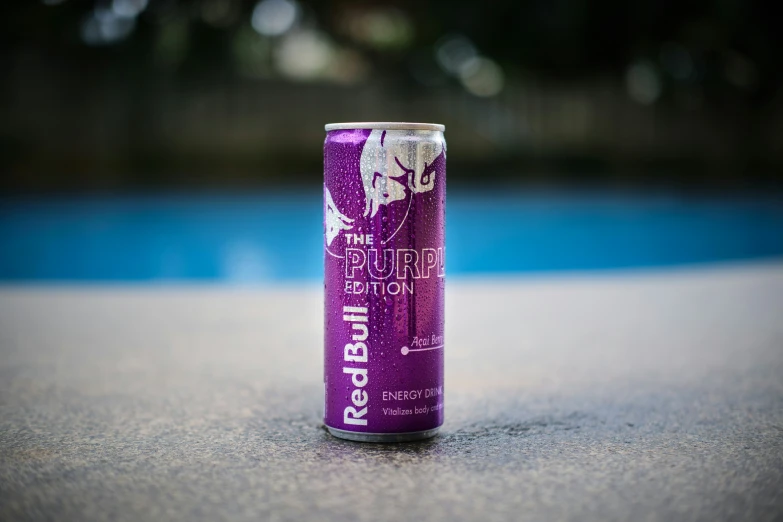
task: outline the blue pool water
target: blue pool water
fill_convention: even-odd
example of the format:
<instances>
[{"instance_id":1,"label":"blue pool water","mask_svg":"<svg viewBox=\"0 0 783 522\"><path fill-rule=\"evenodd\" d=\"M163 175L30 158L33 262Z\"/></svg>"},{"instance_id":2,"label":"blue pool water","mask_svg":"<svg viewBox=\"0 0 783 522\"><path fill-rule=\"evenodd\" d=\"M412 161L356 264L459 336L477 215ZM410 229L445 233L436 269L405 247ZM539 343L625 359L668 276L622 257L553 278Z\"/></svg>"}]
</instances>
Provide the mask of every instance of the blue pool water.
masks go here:
<instances>
[{"instance_id":1,"label":"blue pool water","mask_svg":"<svg viewBox=\"0 0 783 522\"><path fill-rule=\"evenodd\" d=\"M175 281L258 282L302 280L318 281L322 276L322 206L320 193L315 191L303 194L283 193L222 196L176 195L39 199L6 199L0 201L0 280L8 282L43 281ZM451 191L447 211L447 268L449 275L587 270L664 266L721 261L783 257L783 199L779 197L683 198L665 194L551 193L476 193Z\"/></svg>"}]
</instances>

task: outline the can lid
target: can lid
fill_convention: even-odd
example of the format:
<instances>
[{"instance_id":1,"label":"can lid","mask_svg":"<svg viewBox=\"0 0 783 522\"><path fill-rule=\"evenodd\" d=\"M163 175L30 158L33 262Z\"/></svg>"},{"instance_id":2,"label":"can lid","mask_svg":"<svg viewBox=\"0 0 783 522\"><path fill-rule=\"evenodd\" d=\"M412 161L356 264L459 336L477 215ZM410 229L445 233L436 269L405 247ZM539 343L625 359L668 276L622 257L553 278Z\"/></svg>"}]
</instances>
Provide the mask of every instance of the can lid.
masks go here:
<instances>
[{"instance_id":1,"label":"can lid","mask_svg":"<svg viewBox=\"0 0 783 522\"><path fill-rule=\"evenodd\" d=\"M353 129L372 129L395 130L418 130L445 131L445 126L441 124L425 123L393 122L350 122L346 123L335 123L325 124L325 131Z\"/></svg>"}]
</instances>

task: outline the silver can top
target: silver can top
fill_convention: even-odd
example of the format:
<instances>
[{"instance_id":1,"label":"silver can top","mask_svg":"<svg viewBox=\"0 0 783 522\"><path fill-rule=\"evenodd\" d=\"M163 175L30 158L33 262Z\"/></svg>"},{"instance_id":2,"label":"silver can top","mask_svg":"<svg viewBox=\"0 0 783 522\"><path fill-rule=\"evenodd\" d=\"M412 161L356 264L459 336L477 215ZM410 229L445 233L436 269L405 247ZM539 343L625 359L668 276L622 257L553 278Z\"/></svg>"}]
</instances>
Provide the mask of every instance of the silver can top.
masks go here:
<instances>
[{"instance_id":1,"label":"silver can top","mask_svg":"<svg viewBox=\"0 0 783 522\"><path fill-rule=\"evenodd\" d=\"M326 131L353 129L372 129L395 130L424 130L437 131L441 132L445 131L445 126L441 124L427 123L391 122L349 122L345 123L332 123L324 125Z\"/></svg>"}]
</instances>

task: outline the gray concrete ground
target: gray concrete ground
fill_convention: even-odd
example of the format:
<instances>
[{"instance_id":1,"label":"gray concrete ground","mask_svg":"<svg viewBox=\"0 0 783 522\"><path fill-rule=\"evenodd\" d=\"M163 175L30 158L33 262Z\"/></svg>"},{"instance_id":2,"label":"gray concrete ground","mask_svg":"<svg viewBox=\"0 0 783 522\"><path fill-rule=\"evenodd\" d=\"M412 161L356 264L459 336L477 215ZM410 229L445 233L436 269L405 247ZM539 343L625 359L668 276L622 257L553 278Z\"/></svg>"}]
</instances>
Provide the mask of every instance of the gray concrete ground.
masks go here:
<instances>
[{"instance_id":1,"label":"gray concrete ground","mask_svg":"<svg viewBox=\"0 0 783 522\"><path fill-rule=\"evenodd\" d=\"M428 442L397 445L371 445L334 440L321 428L321 304L319 287L273 289L85 287L0 290L0 519L7 520L510 520L781 520L783 516L783 263L598 276L452 282L448 290L446 424L440 436Z\"/></svg>"}]
</instances>

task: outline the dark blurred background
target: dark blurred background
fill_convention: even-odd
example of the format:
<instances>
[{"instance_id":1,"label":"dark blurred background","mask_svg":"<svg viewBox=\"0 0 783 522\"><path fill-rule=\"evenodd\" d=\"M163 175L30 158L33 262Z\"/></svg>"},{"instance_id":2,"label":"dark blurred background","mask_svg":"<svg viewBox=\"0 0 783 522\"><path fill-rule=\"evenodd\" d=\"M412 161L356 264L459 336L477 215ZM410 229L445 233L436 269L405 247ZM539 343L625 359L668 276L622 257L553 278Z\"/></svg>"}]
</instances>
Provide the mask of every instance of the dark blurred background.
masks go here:
<instances>
[{"instance_id":1,"label":"dark blurred background","mask_svg":"<svg viewBox=\"0 0 783 522\"><path fill-rule=\"evenodd\" d=\"M302 183L320 178L323 123L335 121L433 121L447 124L451 181L503 178L514 180L670 184L711 188L779 185L783 168L783 91L781 87L783 36L774 4L732 0L690 2L553 0L465 2L446 0L413 1L197 0L32 0L2 3L2 62L0 150L4 189L12 191L55 191L257 186Z\"/></svg>"},{"instance_id":2,"label":"dark blurred background","mask_svg":"<svg viewBox=\"0 0 783 522\"><path fill-rule=\"evenodd\" d=\"M444 0L329 1L281 0L31 0L0 5L0 170L0 280L280 279L320 277L320 188L324 123L343 121L418 121L444 123L449 147L449 268L452 273L629 267L783 256L783 66L783 33L774 3L722 0L689 2L552 0L463 2ZM288 228L273 230L268 221L283 219Z\"/></svg>"}]
</instances>

